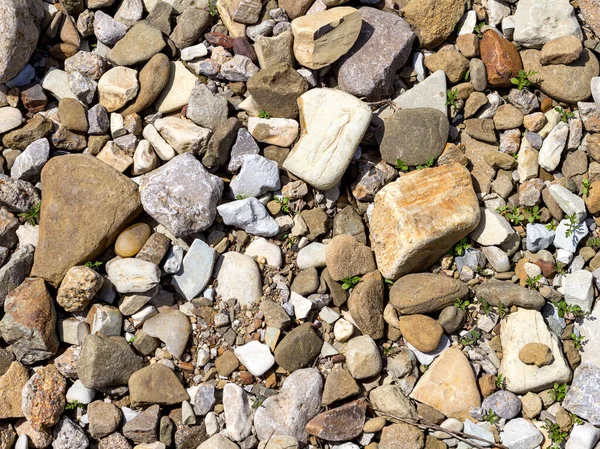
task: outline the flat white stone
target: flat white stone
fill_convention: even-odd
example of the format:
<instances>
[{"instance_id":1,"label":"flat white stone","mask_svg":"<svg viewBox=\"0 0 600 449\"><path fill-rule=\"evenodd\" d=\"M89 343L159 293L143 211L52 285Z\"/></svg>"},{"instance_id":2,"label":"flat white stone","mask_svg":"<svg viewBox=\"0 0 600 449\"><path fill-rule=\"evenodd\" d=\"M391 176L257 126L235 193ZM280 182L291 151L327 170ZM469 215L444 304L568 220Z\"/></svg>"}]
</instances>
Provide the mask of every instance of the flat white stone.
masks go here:
<instances>
[{"instance_id":1,"label":"flat white stone","mask_svg":"<svg viewBox=\"0 0 600 449\"><path fill-rule=\"evenodd\" d=\"M267 119L255 117L248 118L248 131L257 141L282 147L287 147L291 146L298 136L299 130L299 126L298 122L292 119L278 118L273 118Z\"/></svg>"},{"instance_id":2,"label":"flat white stone","mask_svg":"<svg viewBox=\"0 0 600 449\"><path fill-rule=\"evenodd\" d=\"M250 234L267 237L271 237L275 235L279 232L279 226L277 222L268 212L264 205L255 198L251 197L246 199L234 201L217 206L217 210L223 219L223 222L227 225L238 227L242 229Z\"/></svg>"},{"instance_id":3,"label":"flat white stone","mask_svg":"<svg viewBox=\"0 0 600 449\"><path fill-rule=\"evenodd\" d=\"M42 80L41 84L43 89L51 93L56 99L71 98L76 99L76 97L69 87L68 80L68 75L65 71L53 68L51 68L46 74Z\"/></svg>"},{"instance_id":4,"label":"flat white stone","mask_svg":"<svg viewBox=\"0 0 600 449\"><path fill-rule=\"evenodd\" d=\"M593 449L596 444L600 439L600 429L586 422L581 425L576 424L572 429L564 449Z\"/></svg>"},{"instance_id":5,"label":"flat white stone","mask_svg":"<svg viewBox=\"0 0 600 449\"><path fill-rule=\"evenodd\" d=\"M572 229L570 227L570 221L567 219L562 219L556 229L553 243L556 248L565 250L571 253L575 253L581 240L588 235L589 231L584 221L582 222ZM570 235L566 236L568 232Z\"/></svg>"},{"instance_id":6,"label":"flat white stone","mask_svg":"<svg viewBox=\"0 0 600 449\"><path fill-rule=\"evenodd\" d=\"M567 216L575 214L577 218L577 222L583 221L587 215L586 207L583 199L577 195L571 192L563 186L554 184L549 187L549 192Z\"/></svg>"},{"instance_id":7,"label":"flat white stone","mask_svg":"<svg viewBox=\"0 0 600 449\"><path fill-rule=\"evenodd\" d=\"M306 318L312 309L313 304L309 299L302 296L294 292L291 292L291 296L289 302L293 305L294 309L294 314L297 319L302 320Z\"/></svg>"},{"instance_id":8,"label":"flat white stone","mask_svg":"<svg viewBox=\"0 0 600 449\"><path fill-rule=\"evenodd\" d=\"M250 257L237 252L227 252L218 260L216 269L217 273L217 280L218 284L216 289L222 300L236 299L241 306L250 306L258 302L262 295L262 286L260 274L258 267L255 261Z\"/></svg>"},{"instance_id":9,"label":"flat white stone","mask_svg":"<svg viewBox=\"0 0 600 449\"><path fill-rule=\"evenodd\" d=\"M443 335L438 346L434 351L427 353L422 352L417 349L409 343L407 341L406 343L408 347L415 355L420 364L427 365L427 366L431 364L444 350L450 346L450 342L449 338L445 335Z\"/></svg>"},{"instance_id":10,"label":"flat white stone","mask_svg":"<svg viewBox=\"0 0 600 449\"><path fill-rule=\"evenodd\" d=\"M351 161L354 154L368 127L372 116L370 107L352 95L342 91L326 88L316 88L308 91L298 99L301 121L303 127L300 139L284 162L284 168L319 190L329 190L338 184Z\"/></svg>"},{"instance_id":11,"label":"flat white stone","mask_svg":"<svg viewBox=\"0 0 600 449\"><path fill-rule=\"evenodd\" d=\"M507 422L503 430L500 434L501 442L510 448L515 449L535 449L544 442L544 437L540 431L528 420L521 418L516 418Z\"/></svg>"},{"instance_id":12,"label":"flat white stone","mask_svg":"<svg viewBox=\"0 0 600 449\"><path fill-rule=\"evenodd\" d=\"M19 109L10 107L0 107L0 134L4 133L13 129L19 126L23 123L23 119L22 114Z\"/></svg>"},{"instance_id":13,"label":"flat white stone","mask_svg":"<svg viewBox=\"0 0 600 449\"><path fill-rule=\"evenodd\" d=\"M276 268L280 268L283 262L281 250L279 246L272 243L261 237L260 237L250 243L246 249L245 255L252 257L262 258L265 259L267 264Z\"/></svg>"},{"instance_id":14,"label":"flat white stone","mask_svg":"<svg viewBox=\"0 0 600 449\"><path fill-rule=\"evenodd\" d=\"M106 266L108 277L119 293L134 293L145 292L151 289L160 282L160 270L155 264L136 258L126 258L110 261Z\"/></svg>"},{"instance_id":15,"label":"flat white stone","mask_svg":"<svg viewBox=\"0 0 600 449\"><path fill-rule=\"evenodd\" d=\"M212 248L200 239L195 239L189 249L183 260L182 266L178 273L173 276L172 283L185 299L189 301L198 296L208 283L212 274L213 269L218 253Z\"/></svg>"},{"instance_id":16,"label":"flat white stone","mask_svg":"<svg viewBox=\"0 0 600 449\"><path fill-rule=\"evenodd\" d=\"M278 190L281 186L280 181L278 163L257 154L243 156L242 166L239 174L234 177L230 183L230 187L233 194L236 198L241 195L245 197L258 197L270 191Z\"/></svg>"},{"instance_id":17,"label":"flat white stone","mask_svg":"<svg viewBox=\"0 0 600 449\"><path fill-rule=\"evenodd\" d=\"M208 50L206 46L202 43L196 45L185 48L181 51L181 59L185 61L190 61L194 59L203 57L208 54Z\"/></svg>"},{"instance_id":18,"label":"flat white stone","mask_svg":"<svg viewBox=\"0 0 600 449\"><path fill-rule=\"evenodd\" d=\"M576 17L574 9L568 0L521 0L517 3L517 7L514 17L515 24L514 39L515 42L529 48L540 48L548 41L556 38L568 35L574 35L582 39L583 37L581 29Z\"/></svg>"},{"instance_id":19,"label":"flat white stone","mask_svg":"<svg viewBox=\"0 0 600 449\"><path fill-rule=\"evenodd\" d=\"M157 111L163 113L168 113L183 108L188 102L193 88L196 84L197 80L196 76L189 71L187 69L181 61L171 62L169 79L166 86L161 92L154 104Z\"/></svg>"},{"instance_id":20,"label":"flat white stone","mask_svg":"<svg viewBox=\"0 0 600 449\"><path fill-rule=\"evenodd\" d=\"M563 122L559 122L543 141L542 146L539 152L539 157L538 161L539 165L547 171L550 172L554 171L559 164L561 159L562 153L565 148L567 141L569 128L567 123Z\"/></svg>"},{"instance_id":21,"label":"flat white stone","mask_svg":"<svg viewBox=\"0 0 600 449\"><path fill-rule=\"evenodd\" d=\"M154 126L167 143L179 154L190 152L197 154L206 145L211 134L210 130L196 125L192 122L175 117L165 117L155 121Z\"/></svg>"},{"instance_id":22,"label":"flat white stone","mask_svg":"<svg viewBox=\"0 0 600 449\"><path fill-rule=\"evenodd\" d=\"M239 360L248 370L253 376L260 377L274 365L275 360L268 346L257 341L252 341L242 346L238 346L234 351L234 353Z\"/></svg>"},{"instance_id":23,"label":"flat white stone","mask_svg":"<svg viewBox=\"0 0 600 449\"><path fill-rule=\"evenodd\" d=\"M585 312L591 312L594 298L593 276L591 272L586 270L578 270L574 272L566 275L563 284L565 302L570 305L577 305Z\"/></svg>"},{"instance_id":24,"label":"flat white stone","mask_svg":"<svg viewBox=\"0 0 600 449\"><path fill-rule=\"evenodd\" d=\"M487 246L500 245L508 240L515 232L509 222L501 215L495 211L490 210L486 208L480 208L480 220L476 229L468 236L481 245Z\"/></svg>"},{"instance_id":25,"label":"flat white stone","mask_svg":"<svg viewBox=\"0 0 600 449\"><path fill-rule=\"evenodd\" d=\"M580 353L582 360L582 364L592 364L599 368L600 368L600 345L596 343L600 340L600 301L597 301L595 306L593 309L591 314L576 321L575 327L584 338L583 350Z\"/></svg>"},{"instance_id":26,"label":"flat white stone","mask_svg":"<svg viewBox=\"0 0 600 449\"><path fill-rule=\"evenodd\" d=\"M299 269L304 269L312 267L320 268L326 266L326 254L327 244L313 242L300 249L297 256L296 263Z\"/></svg>"}]
</instances>

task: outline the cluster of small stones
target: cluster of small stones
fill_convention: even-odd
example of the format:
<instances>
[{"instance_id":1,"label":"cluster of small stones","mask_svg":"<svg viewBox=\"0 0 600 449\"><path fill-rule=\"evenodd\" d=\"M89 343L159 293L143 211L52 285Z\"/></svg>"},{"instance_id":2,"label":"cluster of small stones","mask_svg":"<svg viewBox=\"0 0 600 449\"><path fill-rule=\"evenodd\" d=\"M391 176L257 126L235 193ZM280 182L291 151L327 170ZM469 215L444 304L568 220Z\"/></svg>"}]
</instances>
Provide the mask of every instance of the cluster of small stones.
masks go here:
<instances>
[{"instance_id":1,"label":"cluster of small stones","mask_svg":"<svg viewBox=\"0 0 600 449\"><path fill-rule=\"evenodd\" d=\"M600 0L0 0L0 449L167 449L427 449L499 447L513 449L600 449L600 66Z\"/></svg>"}]
</instances>

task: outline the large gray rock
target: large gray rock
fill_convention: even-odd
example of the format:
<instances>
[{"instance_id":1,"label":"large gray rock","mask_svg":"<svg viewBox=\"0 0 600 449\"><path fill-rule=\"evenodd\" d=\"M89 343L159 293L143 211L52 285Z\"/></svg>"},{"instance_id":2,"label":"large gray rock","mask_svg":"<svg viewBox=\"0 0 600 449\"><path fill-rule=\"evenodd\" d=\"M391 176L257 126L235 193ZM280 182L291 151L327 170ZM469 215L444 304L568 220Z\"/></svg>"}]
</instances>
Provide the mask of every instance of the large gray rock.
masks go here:
<instances>
[{"instance_id":1,"label":"large gray rock","mask_svg":"<svg viewBox=\"0 0 600 449\"><path fill-rule=\"evenodd\" d=\"M0 84L8 81L17 75L26 64L36 48L40 32L40 28L44 13L41 0L3 0L0 4L0 46Z\"/></svg>"},{"instance_id":2,"label":"large gray rock","mask_svg":"<svg viewBox=\"0 0 600 449\"><path fill-rule=\"evenodd\" d=\"M42 138L31 143L22 153L17 156L11 169L11 177L15 179L20 179L33 182L37 181L43 167L48 160L50 152L50 145L47 138Z\"/></svg>"},{"instance_id":3,"label":"large gray rock","mask_svg":"<svg viewBox=\"0 0 600 449\"><path fill-rule=\"evenodd\" d=\"M163 166L147 175L142 179L140 189L141 200L144 210L177 237L187 235L207 229L212 223L216 214L216 205L223 192L223 181L216 176L210 174L198 160L190 153L185 153L174 158Z\"/></svg>"},{"instance_id":4,"label":"large gray rock","mask_svg":"<svg viewBox=\"0 0 600 449\"><path fill-rule=\"evenodd\" d=\"M591 364L584 364L577 368L574 375L573 381L562 404L565 409L596 426L600 426L600 368Z\"/></svg>"},{"instance_id":5,"label":"large gray rock","mask_svg":"<svg viewBox=\"0 0 600 449\"><path fill-rule=\"evenodd\" d=\"M406 63L410 54L415 35L406 21L398 16L370 7L361 7L359 10L363 20L362 28L358 38L351 50L336 63L338 71L339 88L358 97L366 97L371 101L375 101L389 97L392 91L392 84L396 71Z\"/></svg>"},{"instance_id":6,"label":"large gray rock","mask_svg":"<svg viewBox=\"0 0 600 449\"><path fill-rule=\"evenodd\" d=\"M187 109L186 116L199 126L213 130L220 124L225 122L228 117L228 103L224 96L214 94L205 84L198 84L192 89Z\"/></svg>"},{"instance_id":7,"label":"large gray rock","mask_svg":"<svg viewBox=\"0 0 600 449\"><path fill-rule=\"evenodd\" d=\"M301 442L306 444L308 437L305 426L320 411L323 381L318 371L312 367L293 372L284 382L278 395L270 397L264 401L262 406L255 411L254 424L259 441L266 441L274 435L287 435L295 437Z\"/></svg>"},{"instance_id":8,"label":"large gray rock","mask_svg":"<svg viewBox=\"0 0 600 449\"><path fill-rule=\"evenodd\" d=\"M391 165L395 165L398 159L410 166L425 164L430 158L437 159L441 154L448 138L449 124L446 115L438 110L431 108L419 108L415 109L400 109L390 117L384 120L384 126L380 149L382 158Z\"/></svg>"}]
</instances>

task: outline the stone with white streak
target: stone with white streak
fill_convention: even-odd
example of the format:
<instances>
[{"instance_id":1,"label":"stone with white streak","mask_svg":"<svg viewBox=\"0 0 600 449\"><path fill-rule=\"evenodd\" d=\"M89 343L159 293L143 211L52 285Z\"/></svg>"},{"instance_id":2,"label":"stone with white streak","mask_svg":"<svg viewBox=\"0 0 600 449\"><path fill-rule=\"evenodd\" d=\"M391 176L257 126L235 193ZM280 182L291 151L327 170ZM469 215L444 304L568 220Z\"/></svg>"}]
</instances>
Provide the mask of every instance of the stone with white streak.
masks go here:
<instances>
[{"instance_id":1,"label":"stone with white streak","mask_svg":"<svg viewBox=\"0 0 600 449\"><path fill-rule=\"evenodd\" d=\"M578 222L583 221L587 215L586 207L583 199L577 195L571 192L563 186L555 184L549 187L549 191L553 198L558 204L567 216L575 214Z\"/></svg>"},{"instance_id":2,"label":"stone with white streak","mask_svg":"<svg viewBox=\"0 0 600 449\"><path fill-rule=\"evenodd\" d=\"M276 145L282 147L288 147L292 145L298 136L299 130L299 126L298 122L292 119L276 118L267 119L255 117L248 118L248 130L253 137L257 140L272 145Z\"/></svg>"},{"instance_id":3,"label":"stone with white streak","mask_svg":"<svg viewBox=\"0 0 600 449\"><path fill-rule=\"evenodd\" d=\"M173 148L165 141L152 124L149 124L144 127L143 132L143 137L149 142L156 153L160 159L164 161L168 161L174 158L176 154Z\"/></svg>"},{"instance_id":4,"label":"stone with white streak","mask_svg":"<svg viewBox=\"0 0 600 449\"><path fill-rule=\"evenodd\" d=\"M239 346L233 351L238 359L248 370L252 375L259 377L269 370L274 365L275 360L268 346L257 341L252 341L242 346Z\"/></svg>"},{"instance_id":5,"label":"stone with white streak","mask_svg":"<svg viewBox=\"0 0 600 449\"><path fill-rule=\"evenodd\" d=\"M544 140L541 148L539 152L539 165L546 170L550 172L554 171L559 164L561 159L561 156L567 142L569 128L568 124L564 122L560 122L556 126L547 136Z\"/></svg>"},{"instance_id":6,"label":"stone with white streak","mask_svg":"<svg viewBox=\"0 0 600 449\"><path fill-rule=\"evenodd\" d=\"M369 125L371 118L371 110L367 105L353 96L338 90L323 88L309 90L298 99L301 117L300 121L304 125L300 139L284 162L284 168L319 190L329 190L339 183Z\"/></svg>"},{"instance_id":7,"label":"stone with white streak","mask_svg":"<svg viewBox=\"0 0 600 449\"><path fill-rule=\"evenodd\" d=\"M165 140L177 153L181 154L189 152L196 154L200 153L205 147L211 134L210 130L196 125L190 121L185 120L175 117L167 117L156 120L154 123L156 129Z\"/></svg>"},{"instance_id":8,"label":"stone with white streak","mask_svg":"<svg viewBox=\"0 0 600 449\"><path fill-rule=\"evenodd\" d=\"M160 281L160 270L155 264L136 258L125 258L111 261L106 265L108 277L119 293L130 293L145 292L156 286Z\"/></svg>"},{"instance_id":9,"label":"stone with white streak","mask_svg":"<svg viewBox=\"0 0 600 449\"><path fill-rule=\"evenodd\" d=\"M185 299L189 301L198 296L205 287L210 279L217 256L217 252L203 241L195 238L183 260L181 268L173 277L172 283Z\"/></svg>"},{"instance_id":10,"label":"stone with white streak","mask_svg":"<svg viewBox=\"0 0 600 449\"><path fill-rule=\"evenodd\" d=\"M276 220L270 216L264 205L255 198L251 197L246 199L234 201L220 205L217 209L223 220L226 225L233 226L240 228L251 234L266 237L271 237L275 235L279 232L279 226Z\"/></svg>"}]
</instances>

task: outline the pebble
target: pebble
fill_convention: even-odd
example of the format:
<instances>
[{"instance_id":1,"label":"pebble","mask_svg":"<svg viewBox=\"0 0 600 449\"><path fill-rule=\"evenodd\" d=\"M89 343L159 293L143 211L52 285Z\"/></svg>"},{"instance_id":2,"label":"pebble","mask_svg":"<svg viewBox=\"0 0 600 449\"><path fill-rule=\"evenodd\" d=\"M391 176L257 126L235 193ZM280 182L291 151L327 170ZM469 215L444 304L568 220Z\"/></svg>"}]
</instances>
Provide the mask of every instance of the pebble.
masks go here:
<instances>
[{"instance_id":1,"label":"pebble","mask_svg":"<svg viewBox=\"0 0 600 449\"><path fill-rule=\"evenodd\" d=\"M108 46L113 46L125 36L127 32L127 27L126 25L115 20L109 15L99 10L95 12L94 19L94 33L97 39L102 43Z\"/></svg>"},{"instance_id":2,"label":"pebble","mask_svg":"<svg viewBox=\"0 0 600 449\"><path fill-rule=\"evenodd\" d=\"M146 320L143 325L143 331L148 335L160 339L165 345L168 352L176 358L180 359L186 347L189 336L191 330L191 326L189 320L185 314L177 310L167 309L162 309L159 313Z\"/></svg>"},{"instance_id":3,"label":"pebble","mask_svg":"<svg viewBox=\"0 0 600 449\"><path fill-rule=\"evenodd\" d=\"M544 441L544 437L540 431L530 422L522 418L518 418L508 421L500 435L500 437L502 444L519 449L533 449L539 446Z\"/></svg>"},{"instance_id":4,"label":"pebble","mask_svg":"<svg viewBox=\"0 0 600 449\"><path fill-rule=\"evenodd\" d=\"M268 371L274 365L275 360L270 351L268 346L257 341L253 341L238 347L234 351L236 356L252 375L259 377Z\"/></svg>"},{"instance_id":5,"label":"pebble","mask_svg":"<svg viewBox=\"0 0 600 449\"><path fill-rule=\"evenodd\" d=\"M156 265L140 259L130 258L114 260L107 264L106 268L108 277L119 293L131 293L144 292L149 290L158 284L160 280L160 271Z\"/></svg>"},{"instance_id":6,"label":"pebble","mask_svg":"<svg viewBox=\"0 0 600 449\"><path fill-rule=\"evenodd\" d=\"M250 306L258 301L262 295L261 279L259 271L255 261L251 257L235 252L227 252L219 260L215 269L217 273L217 292L224 301L235 298L241 306Z\"/></svg>"},{"instance_id":7,"label":"pebble","mask_svg":"<svg viewBox=\"0 0 600 449\"><path fill-rule=\"evenodd\" d=\"M225 224L237 227L242 229L250 234L265 237L271 237L275 235L279 232L279 226L273 217L270 216L264 205L255 198L249 198L235 201L218 206L217 209Z\"/></svg>"},{"instance_id":8,"label":"pebble","mask_svg":"<svg viewBox=\"0 0 600 449\"><path fill-rule=\"evenodd\" d=\"M50 157L50 144L46 138L41 138L30 143L21 154L16 157L10 172L13 179L20 179L28 181L34 181L38 180L42 169Z\"/></svg>"},{"instance_id":9,"label":"pebble","mask_svg":"<svg viewBox=\"0 0 600 449\"><path fill-rule=\"evenodd\" d=\"M23 117L19 109L10 107L2 107L0 110L0 134L4 133L13 129L19 126L23 123Z\"/></svg>"}]
</instances>

